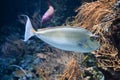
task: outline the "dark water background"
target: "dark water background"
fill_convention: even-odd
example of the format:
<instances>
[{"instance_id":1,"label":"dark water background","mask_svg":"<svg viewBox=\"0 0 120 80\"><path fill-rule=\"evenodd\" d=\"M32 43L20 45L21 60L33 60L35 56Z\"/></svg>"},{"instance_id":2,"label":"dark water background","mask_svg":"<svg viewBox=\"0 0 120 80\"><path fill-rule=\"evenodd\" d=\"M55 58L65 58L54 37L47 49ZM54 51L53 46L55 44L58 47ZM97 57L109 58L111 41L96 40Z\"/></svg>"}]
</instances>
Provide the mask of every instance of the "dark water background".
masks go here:
<instances>
[{"instance_id":1,"label":"dark water background","mask_svg":"<svg viewBox=\"0 0 120 80\"><path fill-rule=\"evenodd\" d=\"M45 11L46 11L48 7L46 3L47 0L2 0L0 3L0 11L1 9L0 15L1 13L0 18L0 25L3 25L7 23L10 23L16 20L18 15L22 14L26 14L26 13L30 15L31 15L36 11L40 9L41 10L40 14L43 15ZM74 14L73 9L74 9L80 5L81 4L80 0L64 0L60 1L62 2L61 4L65 3L63 4L66 5L67 10L63 13L66 13L71 12L71 14L67 14L65 15L69 16ZM56 1L56 2L61 0L53 0L53 2ZM52 3L52 0L51 1Z\"/></svg>"},{"instance_id":2,"label":"dark water background","mask_svg":"<svg viewBox=\"0 0 120 80\"><path fill-rule=\"evenodd\" d=\"M0 3L0 11L1 9L0 16L0 33L2 37L1 38L0 42L4 42L5 40L3 39L5 35L7 38L7 36L16 32L20 33L23 37L24 29L24 25L20 23L19 19L18 18L21 14L25 14L29 16L30 17L36 12L38 12L40 16L42 16L48 8L47 1L48 0L2 0ZM55 16L53 20L55 20L55 21L54 25L50 25L53 26L55 26L60 25L64 23L67 17L72 16L74 16L76 13L74 11L76 8L80 6L81 2L81 0L50 0L51 5L54 7L56 11ZM39 28L40 28L38 24L36 27L35 25L36 29ZM49 25L46 24L45 26L49 26Z\"/></svg>"},{"instance_id":3,"label":"dark water background","mask_svg":"<svg viewBox=\"0 0 120 80\"><path fill-rule=\"evenodd\" d=\"M35 12L39 13L40 16L42 16L48 8L47 1L48 0L2 0L0 3L0 11L1 9L0 16L0 35L1 33L0 37L1 37L0 43L2 43L6 40L4 38L12 34L15 34L16 32L23 36L24 32L24 28L25 29L23 24L21 24L18 18L21 14L25 14L29 16L31 19L31 17ZM50 25L53 26L60 25L64 23L66 18L70 16L74 16L76 13L74 11L79 5L80 7L81 1L79 0L50 0L51 5L55 8L56 11L55 16L53 20L55 19L55 21L54 25ZM39 23L37 26L35 26L33 27L40 28L39 25ZM56 6L56 2L57 4L59 6ZM46 24L45 26L50 26ZM49 25L51 23L50 21ZM33 23L34 25L34 22Z\"/></svg>"}]
</instances>

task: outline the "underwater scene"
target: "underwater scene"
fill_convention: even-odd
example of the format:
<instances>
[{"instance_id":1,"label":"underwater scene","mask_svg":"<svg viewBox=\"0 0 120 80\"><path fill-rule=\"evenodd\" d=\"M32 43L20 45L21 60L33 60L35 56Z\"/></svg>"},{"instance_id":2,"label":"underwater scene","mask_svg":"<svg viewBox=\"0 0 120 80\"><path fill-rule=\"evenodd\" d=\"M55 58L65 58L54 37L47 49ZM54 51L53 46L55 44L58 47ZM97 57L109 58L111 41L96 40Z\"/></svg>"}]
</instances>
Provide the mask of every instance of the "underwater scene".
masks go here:
<instances>
[{"instance_id":1,"label":"underwater scene","mask_svg":"<svg viewBox=\"0 0 120 80\"><path fill-rule=\"evenodd\" d=\"M120 80L120 0L2 0L0 3L0 8L1 12L0 19L0 80Z\"/></svg>"}]
</instances>

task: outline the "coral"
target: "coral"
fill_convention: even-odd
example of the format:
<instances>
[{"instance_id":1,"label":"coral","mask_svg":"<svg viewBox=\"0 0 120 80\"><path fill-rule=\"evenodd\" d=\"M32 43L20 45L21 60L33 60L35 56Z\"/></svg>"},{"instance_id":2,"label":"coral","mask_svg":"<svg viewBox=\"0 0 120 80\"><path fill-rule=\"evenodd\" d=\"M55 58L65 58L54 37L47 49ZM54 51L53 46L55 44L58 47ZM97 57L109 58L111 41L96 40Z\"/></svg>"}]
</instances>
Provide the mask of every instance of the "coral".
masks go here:
<instances>
[{"instance_id":1,"label":"coral","mask_svg":"<svg viewBox=\"0 0 120 80\"><path fill-rule=\"evenodd\" d=\"M44 50L46 50L41 53L37 53L36 56L37 58L41 58L45 60L41 63L36 65L36 70L38 75L39 73L39 77L40 76L45 80L60 80L62 74L64 70L66 63L71 60L72 56L73 55L69 52L65 52L54 48L51 48L47 46L46 47L45 45Z\"/></svg>"},{"instance_id":2,"label":"coral","mask_svg":"<svg viewBox=\"0 0 120 80\"><path fill-rule=\"evenodd\" d=\"M101 46L99 49L100 50L97 50L93 52L92 52L96 57L98 66L106 70L106 68L109 72L109 69L113 71L119 71L120 69L120 60L118 54L119 56L119 41L117 40L120 40L119 35L118 37L119 33L119 28L118 24L119 23L115 24L116 20L119 21L119 15L118 17L119 13L116 11L115 11L113 7L117 0L97 0L97 1L89 3L86 3L84 4L76 10L78 13L75 17L73 21L69 23L68 24L68 25L72 25L82 27L87 29L94 33L94 34L99 35L99 37L98 41L100 42Z\"/></svg>"},{"instance_id":3,"label":"coral","mask_svg":"<svg viewBox=\"0 0 120 80\"><path fill-rule=\"evenodd\" d=\"M106 27L108 27L107 23L108 25L109 23L109 28L111 25L112 24L108 22L106 23L105 24L102 28L101 28L100 24L99 26L97 25L93 26L92 30L90 31L92 31L99 35L100 37L99 41L101 44L101 48L100 46L99 50L95 51L94 54L96 55L99 67L101 64L101 67L105 68L109 68L107 69L111 68L116 71L119 70L120 70L120 59L118 57L118 50L116 46L115 47L113 43L115 43L109 38L113 37L110 32L113 32L111 31L107 33L106 31Z\"/></svg>"},{"instance_id":4,"label":"coral","mask_svg":"<svg viewBox=\"0 0 120 80\"><path fill-rule=\"evenodd\" d=\"M98 1L93 2L84 4L75 11L79 13L75 16L75 21L74 19L73 23L75 26L79 26L89 29L91 29L93 25L100 24L98 23L105 22L111 20L115 19L114 18L114 14L115 14L113 10L112 11L111 7L112 9L111 4L110 2L106 3L104 3L98 0ZM109 19L108 17L109 15Z\"/></svg>"},{"instance_id":5,"label":"coral","mask_svg":"<svg viewBox=\"0 0 120 80\"><path fill-rule=\"evenodd\" d=\"M37 75L38 73L38 76L39 74L42 79L43 80L50 80L49 76L49 72L45 71L45 70L38 66L36 66L37 73L36 71Z\"/></svg>"},{"instance_id":6,"label":"coral","mask_svg":"<svg viewBox=\"0 0 120 80\"><path fill-rule=\"evenodd\" d=\"M74 58L70 61L69 61L67 65L66 66L65 72L64 70L62 77L61 78L61 80L82 80L82 70L81 70L79 65L76 59L77 58Z\"/></svg>"}]
</instances>

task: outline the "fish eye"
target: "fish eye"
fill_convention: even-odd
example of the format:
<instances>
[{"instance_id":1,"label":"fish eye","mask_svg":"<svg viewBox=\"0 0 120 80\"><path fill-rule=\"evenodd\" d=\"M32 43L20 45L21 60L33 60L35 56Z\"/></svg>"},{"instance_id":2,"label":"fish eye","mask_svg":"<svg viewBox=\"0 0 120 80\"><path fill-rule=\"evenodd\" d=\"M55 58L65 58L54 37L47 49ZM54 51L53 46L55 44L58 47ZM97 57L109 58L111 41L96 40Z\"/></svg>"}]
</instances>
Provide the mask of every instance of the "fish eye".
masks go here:
<instances>
[{"instance_id":1,"label":"fish eye","mask_svg":"<svg viewBox=\"0 0 120 80\"><path fill-rule=\"evenodd\" d=\"M97 38L93 36L91 36L90 39L92 41L96 40Z\"/></svg>"},{"instance_id":2,"label":"fish eye","mask_svg":"<svg viewBox=\"0 0 120 80\"><path fill-rule=\"evenodd\" d=\"M97 35L93 35L95 36L90 36L90 40L93 41L98 39L100 37Z\"/></svg>"}]
</instances>

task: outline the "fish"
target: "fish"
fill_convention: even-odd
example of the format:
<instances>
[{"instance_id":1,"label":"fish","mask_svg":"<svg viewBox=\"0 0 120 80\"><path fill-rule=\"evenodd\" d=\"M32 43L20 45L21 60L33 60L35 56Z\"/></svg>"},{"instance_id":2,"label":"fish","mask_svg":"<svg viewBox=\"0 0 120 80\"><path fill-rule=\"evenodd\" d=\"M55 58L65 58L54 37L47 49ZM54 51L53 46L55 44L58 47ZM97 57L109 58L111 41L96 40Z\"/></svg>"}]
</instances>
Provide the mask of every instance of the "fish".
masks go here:
<instances>
[{"instance_id":1,"label":"fish","mask_svg":"<svg viewBox=\"0 0 120 80\"><path fill-rule=\"evenodd\" d=\"M100 46L99 42L96 39L95 34L93 34L89 31L86 29L78 27L75 27L71 26L73 27L68 26L67 28L67 26L59 27L46 28L38 29L36 32L32 26L31 22L28 16L26 14L27 20L25 27L26 26L24 38L24 42L25 41L29 40L32 36L36 36L43 41L48 44L52 46L53 47L63 50L68 51L72 51L76 52L85 53L91 52L99 48Z\"/></svg>"},{"instance_id":2,"label":"fish","mask_svg":"<svg viewBox=\"0 0 120 80\"><path fill-rule=\"evenodd\" d=\"M53 6L51 5L49 1L47 1L49 9L48 7L48 9L44 14L41 19L41 23L44 23L50 20L53 16L55 11Z\"/></svg>"}]
</instances>

